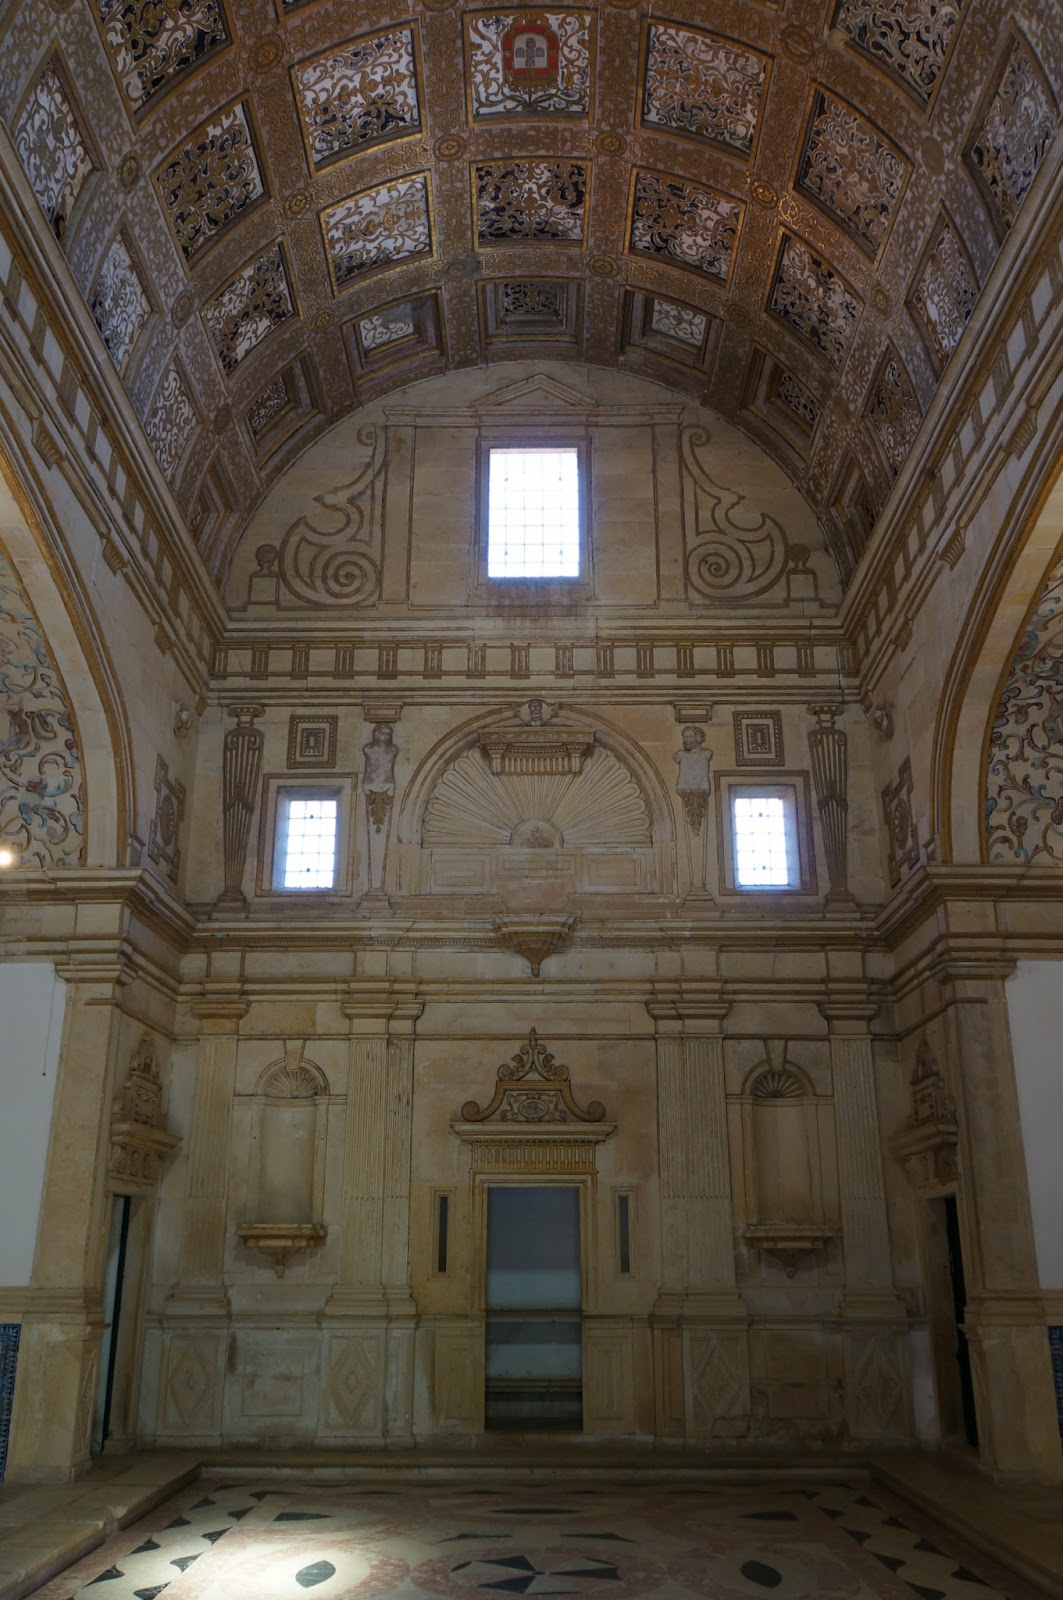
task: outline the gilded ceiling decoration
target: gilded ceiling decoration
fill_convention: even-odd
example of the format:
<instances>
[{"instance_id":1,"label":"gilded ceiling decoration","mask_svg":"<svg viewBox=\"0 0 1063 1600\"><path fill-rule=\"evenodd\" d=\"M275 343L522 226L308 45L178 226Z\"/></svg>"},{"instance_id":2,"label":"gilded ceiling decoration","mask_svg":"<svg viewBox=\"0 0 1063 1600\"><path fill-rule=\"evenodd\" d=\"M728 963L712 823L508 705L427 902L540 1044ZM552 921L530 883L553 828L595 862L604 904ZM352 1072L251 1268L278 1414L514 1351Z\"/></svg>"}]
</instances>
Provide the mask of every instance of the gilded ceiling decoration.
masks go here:
<instances>
[{"instance_id":1,"label":"gilded ceiling decoration","mask_svg":"<svg viewBox=\"0 0 1063 1600\"><path fill-rule=\"evenodd\" d=\"M943 218L913 291L912 304L939 363L943 366L953 353L977 301L978 287L973 270L955 229L948 220Z\"/></svg>"},{"instance_id":2,"label":"gilded ceiling decoration","mask_svg":"<svg viewBox=\"0 0 1063 1600\"><path fill-rule=\"evenodd\" d=\"M225 227L265 196L265 188L244 104L238 102L199 128L190 143L171 155L157 175L157 183L180 249L189 262Z\"/></svg>"},{"instance_id":3,"label":"gilded ceiling decoration","mask_svg":"<svg viewBox=\"0 0 1063 1600\"><path fill-rule=\"evenodd\" d=\"M99 22L118 77L131 106L139 112L172 86L183 74L203 61L209 54L231 42L220 0L179 0L167 5L154 0L96 0Z\"/></svg>"},{"instance_id":4,"label":"gilded ceiling decoration","mask_svg":"<svg viewBox=\"0 0 1063 1600\"><path fill-rule=\"evenodd\" d=\"M359 40L337 52L326 53L293 69L293 78L311 165L317 170L371 145L421 131L413 30L404 27Z\"/></svg>"},{"instance_id":5,"label":"gilded ceiling decoration","mask_svg":"<svg viewBox=\"0 0 1063 1600\"><path fill-rule=\"evenodd\" d=\"M278 326L294 315L294 305L285 265L283 248L277 243L259 260L244 268L204 310L204 315L224 370L229 373Z\"/></svg>"},{"instance_id":6,"label":"gilded ceiling decoration","mask_svg":"<svg viewBox=\"0 0 1063 1600\"><path fill-rule=\"evenodd\" d=\"M644 124L716 143L728 152L747 157L751 154L768 77L768 61L758 53L738 46L733 40L715 37L673 24L655 21L648 25L641 117Z\"/></svg>"},{"instance_id":7,"label":"gilded ceiling decoration","mask_svg":"<svg viewBox=\"0 0 1063 1600\"><path fill-rule=\"evenodd\" d=\"M1014 39L984 120L970 148L970 160L1002 228L1010 228L1029 189L1041 159L1056 126L1058 115L1052 96L1028 49L1020 39Z\"/></svg>"},{"instance_id":8,"label":"gilded ceiling decoration","mask_svg":"<svg viewBox=\"0 0 1063 1600\"><path fill-rule=\"evenodd\" d=\"M726 282L729 276L741 218L741 205L727 197L691 183L652 172L639 171L635 177L630 243L632 252L669 259Z\"/></svg>"},{"instance_id":9,"label":"gilded ceiling decoration","mask_svg":"<svg viewBox=\"0 0 1063 1600\"><path fill-rule=\"evenodd\" d=\"M335 286L338 290L360 276L380 268L428 255L432 249L427 176L422 173L364 190L322 213L321 219L329 254L329 262Z\"/></svg>"},{"instance_id":10,"label":"gilded ceiling decoration","mask_svg":"<svg viewBox=\"0 0 1063 1600\"><path fill-rule=\"evenodd\" d=\"M90 311L118 371L123 372L130 354L150 314L151 307L139 273L124 239L119 234L112 242L103 260L89 303Z\"/></svg>"},{"instance_id":11,"label":"gilded ceiling decoration","mask_svg":"<svg viewBox=\"0 0 1063 1600\"><path fill-rule=\"evenodd\" d=\"M586 118L590 110L595 13L588 10L561 12L469 12L464 19L470 115L475 119L551 114Z\"/></svg>"},{"instance_id":12,"label":"gilded ceiling decoration","mask_svg":"<svg viewBox=\"0 0 1063 1600\"><path fill-rule=\"evenodd\" d=\"M683 0L650 16L649 0L538 9L463 5L460 0L367 0L355 16L340 0L279 0L233 11L221 0L68 0L64 8L13 0L0 19L0 109L31 190L60 241L88 311L217 574L264 488L330 422L417 376L533 353L630 368L714 407L774 455L839 541L839 561L849 570L970 320L981 289L1035 182L1063 102L1063 33L1045 0L948 0Z\"/></svg>"},{"instance_id":13,"label":"gilded ceiling decoration","mask_svg":"<svg viewBox=\"0 0 1063 1600\"><path fill-rule=\"evenodd\" d=\"M65 87L54 65L48 64L38 77L15 127L15 145L32 188L57 237L62 240L72 210L93 164Z\"/></svg>"},{"instance_id":14,"label":"gilded ceiling decoration","mask_svg":"<svg viewBox=\"0 0 1063 1600\"><path fill-rule=\"evenodd\" d=\"M788 234L783 236L769 308L777 316L805 339L837 370L843 364L859 312L859 305L840 277L802 241Z\"/></svg>"},{"instance_id":15,"label":"gilded ceiling decoration","mask_svg":"<svg viewBox=\"0 0 1063 1600\"><path fill-rule=\"evenodd\" d=\"M485 246L519 240L540 240L581 243L588 182L588 169L584 163L570 161L520 160L477 165L474 171L478 243Z\"/></svg>"},{"instance_id":16,"label":"gilded ceiling decoration","mask_svg":"<svg viewBox=\"0 0 1063 1600\"><path fill-rule=\"evenodd\" d=\"M916 99L925 104L931 97L943 70L964 8L964 0L839 0L834 22L869 59L891 73Z\"/></svg>"},{"instance_id":17,"label":"gilded ceiling decoration","mask_svg":"<svg viewBox=\"0 0 1063 1600\"><path fill-rule=\"evenodd\" d=\"M816 94L797 180L797 189L838 218L873 257L885 242L907 178L907 165L873 130L869 124L846 105L822 93Z\"/></svg>"}]
</instances>

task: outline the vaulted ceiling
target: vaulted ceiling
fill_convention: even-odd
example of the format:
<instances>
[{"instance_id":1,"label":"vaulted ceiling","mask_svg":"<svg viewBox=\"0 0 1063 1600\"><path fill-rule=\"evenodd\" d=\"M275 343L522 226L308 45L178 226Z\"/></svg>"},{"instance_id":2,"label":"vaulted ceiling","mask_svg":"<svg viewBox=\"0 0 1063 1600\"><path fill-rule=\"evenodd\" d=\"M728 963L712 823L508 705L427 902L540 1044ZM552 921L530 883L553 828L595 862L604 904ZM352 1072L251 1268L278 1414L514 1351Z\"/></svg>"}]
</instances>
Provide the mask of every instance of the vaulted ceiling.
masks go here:
<instances>
[{"instance_id":1,"label":"vaulted ceiling","mask_svg":"<svg viewBox=\"0 0 1063 1600\"><path fill-rule=\"evenodd\" d=\"M651 17L646 0L539 10L373 0L23 0L6 9L0 53L0 105L21 179L35 193L207 562L220 576L238 531L265 488L312 438L363 403L418 377L516 355L622 365L694 395L746 429L780 461L827 524L843 572L857 558L1055 132L1063 89L1063 35L1054 4L966 0L665 0Z\"/></svg>"}]
</instances>

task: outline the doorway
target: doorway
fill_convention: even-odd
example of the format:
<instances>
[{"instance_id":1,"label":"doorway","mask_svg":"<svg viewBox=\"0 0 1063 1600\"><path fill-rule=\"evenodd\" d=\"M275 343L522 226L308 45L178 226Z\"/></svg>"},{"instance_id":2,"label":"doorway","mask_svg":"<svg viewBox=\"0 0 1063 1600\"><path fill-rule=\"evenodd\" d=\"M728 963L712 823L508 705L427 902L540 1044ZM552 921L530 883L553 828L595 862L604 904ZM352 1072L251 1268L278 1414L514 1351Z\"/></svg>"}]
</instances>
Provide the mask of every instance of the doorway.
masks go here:
<instances>
[{"instance_id":1,"label":"doorway","mask_svg":"<svg viewBox=\"0 0 1063 1600\"><path fill-rule=\"evenodd\" d=\"M927 1200L925 1221L928 1310L939 1406L939 1421L942 1440L947 1443L965 1443L975 1447L978 1441L974 1391L969 1345L963 1327L966 1305L966 1292L957 1203L954 1194Z\"/></svg>"},{"instance_id":2,"label":"doorway","mask_svg":"<svg viewBox=\"0 0 1063 1600\"><path fill-rule=\"evenodd\" d=\"M515 1430L572 1429L582 1427L582 1291L579 1188L572 1186L531 1186L505 1185L487 1189L485 1427Z\"/></svg>"},{"instance_id":3,"label":"doorway","mask_svg":"<svg viewBox=\"0 0 1063 1600\"><path fill-rule=\"evenodd\" d=\"M109 1435L116 1366L119 1347L119 1328L129 1232L131 1201L128 1195L114 1195L112 1202L103 1298L104 1331L101 1344L94 1413L91 1453L99 1454L103 1449Z\"/></svg>"}]
</instances>

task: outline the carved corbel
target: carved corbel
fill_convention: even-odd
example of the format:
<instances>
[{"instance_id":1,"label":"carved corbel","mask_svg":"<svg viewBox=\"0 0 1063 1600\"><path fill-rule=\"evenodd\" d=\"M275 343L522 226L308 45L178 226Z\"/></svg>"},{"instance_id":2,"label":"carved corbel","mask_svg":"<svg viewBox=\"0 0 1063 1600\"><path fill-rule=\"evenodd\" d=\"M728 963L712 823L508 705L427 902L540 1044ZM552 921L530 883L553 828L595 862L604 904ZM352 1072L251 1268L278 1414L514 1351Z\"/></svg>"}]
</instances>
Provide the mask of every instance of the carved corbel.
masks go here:
<instances>
[{"instance_id":1,"label":"carved corbel","mask_svg":"<svg viewBox=\"0 0 1063 1600\"><path fill-rule=\"evenodd\" d=\"M110 1135L109 1175L113 1187L120 1192L148 1192L154 1185L164 1160L181 1142L180 1136L167 1130L161 1105L162 1089L152 1037L145 1031L134 1051L126 1076L114 1099Z\"/></svg>"}]
</instances>

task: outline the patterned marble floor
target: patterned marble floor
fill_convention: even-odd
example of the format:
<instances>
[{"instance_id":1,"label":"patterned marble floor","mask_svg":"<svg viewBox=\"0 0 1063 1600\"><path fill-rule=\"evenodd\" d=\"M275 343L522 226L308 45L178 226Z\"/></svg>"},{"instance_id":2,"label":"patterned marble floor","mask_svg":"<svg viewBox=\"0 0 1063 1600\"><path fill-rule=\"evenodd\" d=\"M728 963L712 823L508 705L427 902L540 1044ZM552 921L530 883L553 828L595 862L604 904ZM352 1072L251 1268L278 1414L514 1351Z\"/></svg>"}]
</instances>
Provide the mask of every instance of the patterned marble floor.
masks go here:
<instances>
[{"instance_id":1,"label":"patterned marble floor","mask_svg":"<svg viewBox=\"0 0 1063 1600\"><path fill-rule=\"evenodd\" d=\"M739 1489L625 1481L529 1483L467 1487L399 1482L386 1486L201 1481L37 1591L36 1600L227 1600L490 1600L493 1596L598 1596L602 1600L814 1600L1038 1600L1036 1591L942 1536L885 1493L838 1486L803 1489Z\"/></svg>"}]
</instances>

